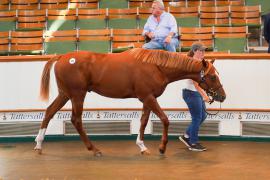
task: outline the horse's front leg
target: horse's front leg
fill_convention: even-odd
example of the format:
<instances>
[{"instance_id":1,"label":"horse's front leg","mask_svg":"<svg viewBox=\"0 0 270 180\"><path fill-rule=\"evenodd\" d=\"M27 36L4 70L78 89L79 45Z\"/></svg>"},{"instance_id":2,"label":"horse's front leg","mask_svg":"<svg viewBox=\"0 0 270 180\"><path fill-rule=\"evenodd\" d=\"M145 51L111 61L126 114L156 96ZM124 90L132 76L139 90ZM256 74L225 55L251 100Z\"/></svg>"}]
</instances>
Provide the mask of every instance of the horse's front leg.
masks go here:
<instances>
[{"instance_id":1,"label":"horse's front leg","mask_svg":"<svg viewBox=\"0 0 270 180\"><path fill-rule=\"evenodd\" d=\"M40 154L42 153L42 143L44 140L45 135L47 127L50 121L56 112L62 108L69 99L65 95L61 94L59 94L55 100L53 102L47 109L45 113L45 116L43 120L40 128L38 134L35 139L36 143L36 145L34 149Z\"/></svg>"},{"instance_id":2,"label":"horse's front leg","mask_svg":"<svg viewBox=\"0 0 270 180\"><path fill-rule=\"evenodd\" d=\"M160 147L159 145L159 150L161 154L164 154L166 150L166 146L168 142L168 133L169 121L165 113L163 112L156 99L154 96L151 95L144 99L144 105L146 105L148 107L159 117L163 124L163 132Z\"/></svg>"},{"instance_id":3,"label":"horse's front leg","mask_svg":"<svg viewBox=\"0 0 270 180\"><path fill-rule=\"evenodd\" d=\"M72 103L72 117L71 121L74 126L79 134L81 139L84 143L86 147L89 151L93 151L94 155L97 156L101 156L102 154L100 150L95 147L87 136L82 124L82 120L83 104L86 93L83 96L83 92L81 96L80 93L77 93L75 97L71 99Z\"/></svg>"},{"instance_id":4,"label":"horse's front leg","mask_svg":"<svg viewBox=\"0 0 270 180\"><path fill-rule=\"evenodd\" d=\"M145 146L143 141L144 139L144 132L146 127L148 123L149 117L151 111L148 107L144 105L143 108L143 113L141 119L140 131L137 137L136 143L139 147L141 151L141 154L144 154L149 155L150 153L150 152L146 146Z\"/></svg>"}]
</instances>

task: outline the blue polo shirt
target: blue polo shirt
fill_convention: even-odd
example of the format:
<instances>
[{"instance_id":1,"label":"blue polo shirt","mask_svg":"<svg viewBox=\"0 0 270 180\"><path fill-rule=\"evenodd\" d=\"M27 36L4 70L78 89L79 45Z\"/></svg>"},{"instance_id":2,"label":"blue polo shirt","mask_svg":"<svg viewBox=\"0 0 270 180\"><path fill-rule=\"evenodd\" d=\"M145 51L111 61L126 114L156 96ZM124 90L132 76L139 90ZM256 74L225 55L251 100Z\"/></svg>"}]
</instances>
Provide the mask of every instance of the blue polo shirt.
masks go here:
<instances>
[{"instance_id":1,"label":"blue polo shirt","mask_svg":"<svg viewBox=\"0 0 270 180\"><path fill-rule=\"evenodd\" d=\"M154 32L154 40L160 41L158 40L163 40L167 37L170 32L175 32L174 37L178 36L177 35L177 23L173 15L167 12L163 12L161 15L159 24L156 19L153 15L149 16L149 17L144 27L143 34L144 36L146 32Z\"/></svg>"}]
</instances>

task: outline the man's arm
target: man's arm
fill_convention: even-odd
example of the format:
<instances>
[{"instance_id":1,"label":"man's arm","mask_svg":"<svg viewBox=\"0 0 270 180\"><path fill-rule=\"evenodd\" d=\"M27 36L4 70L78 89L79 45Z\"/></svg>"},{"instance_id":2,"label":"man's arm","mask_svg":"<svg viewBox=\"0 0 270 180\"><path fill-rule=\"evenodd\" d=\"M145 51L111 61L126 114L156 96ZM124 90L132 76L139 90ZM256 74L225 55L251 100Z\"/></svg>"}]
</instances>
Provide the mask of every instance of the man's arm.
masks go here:
<instances>
[{"instance_id":1,"label":"man's arm","mask_svg":"<svg viewBox=\"0 0 270 180\"><path fill-rule=\"evenodd\" d=\"M154 37L154 33L152 31L151 33L150 24L150 20L151 22L150 18L150 16L147 20L146 24L144 25L144 29L142 35L145 36L146 36L151 39Z\"/></svg>"},{"instance_id":2,"label":"man's arm","mask_svg":"<svg viewBox=\"0 0 270 180\"><path fill-rule=\"evenodd\" d=\"M177 34L178 30L177 27L178 29L177 23L175 18L171 13L170 16L169 21L170 31L169 35L173 35Z\"/></svg>"},{"instance_id":3,"label":"man's arm","mask_svg":"<svg viewBox=\"0 0 270 180\"><path fill-rule=\"evenodd\" d=\"M170 30L169 34L168 35L165 40L165 43L169 43L171 42L171 38L174 37L175 34L177 34L177 23L173 15L170 14L169 22Z\"/></svg>"}]
</instances>

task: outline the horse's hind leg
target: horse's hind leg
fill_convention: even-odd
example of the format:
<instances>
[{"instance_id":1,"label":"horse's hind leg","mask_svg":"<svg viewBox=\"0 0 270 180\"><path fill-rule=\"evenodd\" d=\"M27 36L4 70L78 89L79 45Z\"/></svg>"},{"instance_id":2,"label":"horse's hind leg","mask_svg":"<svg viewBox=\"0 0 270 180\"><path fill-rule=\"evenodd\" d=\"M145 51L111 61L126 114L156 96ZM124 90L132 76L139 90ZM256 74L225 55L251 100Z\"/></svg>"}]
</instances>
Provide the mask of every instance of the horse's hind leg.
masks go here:
<instances>
[{"instance_id":1,"label":"horse's hind leg","mask_svg":"<svg viewBox=\"0 0 270 180\"><path fill-rule=\"evenodd\" d=\"M144 141L144 132L148 122L150 113L151 111L145 104L143 107L143 113L141 118L141 122L140 131L137 137L136 143L139 147L141 151L141 154L146 154L146 155L150 154L150 152L146 147L144 144L143 139Z\"/></svg>"},{"instance_id":2,"label":"horse's hind leg","mask_svg":"<svg viewBox=\"0 0 270 180\"><path fill-rule=\"evenodd\" d=\"M42 143L44 139L46 130L48 125L50 121L57 111L61 109L66 103L69 99L68 97L61 93L59 93L55 100L52 103L46 110L44 119L43 120L38 134L35 140L36 141L36 145L34 149L38 151L41 155Z\"/></svg>"},{"instance_id":3,"label":"horse's hind leg","mask_svg":"<svg viewBox=\"0 0 270 180\"><path fill-rule=\"evenodd\" d=\"M87 136L82 124L82 120L83 104L86 93L86 92L82 93L78 93L77 92L76 97L71 98L72 104L72 118L71 120L74 126L78 132L82 140L89 151L91 151L92 150L95 156L100 156L102 155L100 150L95 147L91 142Z\"/></svg>"}]
</instances>

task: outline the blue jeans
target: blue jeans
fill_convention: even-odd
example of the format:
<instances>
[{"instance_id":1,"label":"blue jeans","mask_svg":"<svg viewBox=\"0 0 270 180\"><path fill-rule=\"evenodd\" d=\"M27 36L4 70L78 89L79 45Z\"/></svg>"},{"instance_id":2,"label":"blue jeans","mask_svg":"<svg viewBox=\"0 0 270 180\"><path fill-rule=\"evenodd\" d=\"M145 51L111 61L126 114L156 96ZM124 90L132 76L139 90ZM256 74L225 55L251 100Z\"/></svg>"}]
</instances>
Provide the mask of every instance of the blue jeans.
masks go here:
<instances>
[{"instance_id":1,"label":"blue jeans","mask_svg":"<svg viewBox=\"0 0 270 180\"><path fill-rule=\"evenodd\" d=\"M190 136L189 137L190 144L196 144L198 141L198 134L200 125L203 123L207 116L205 110L205 104L201 95L196 91L192 91L187 89L183 89L183 98L187 105L191 115L192 121L188 128L187 127L186 134Z\"/></svg>"},{"instance_id":2,"label":"blue jeans","mask_svg":"<svg viewBox=\"0 0 270 180\"><path fill-rule=\"evenodd\" d=\"M142 48L147 49L164 49L171 52L176 52L176 48L179 46L179 42L177 38L172 38L170 43L168 44L163 41L165 40L152 40L149 42L145 44L144 44Z\"/></svg>"}]
</instances>

